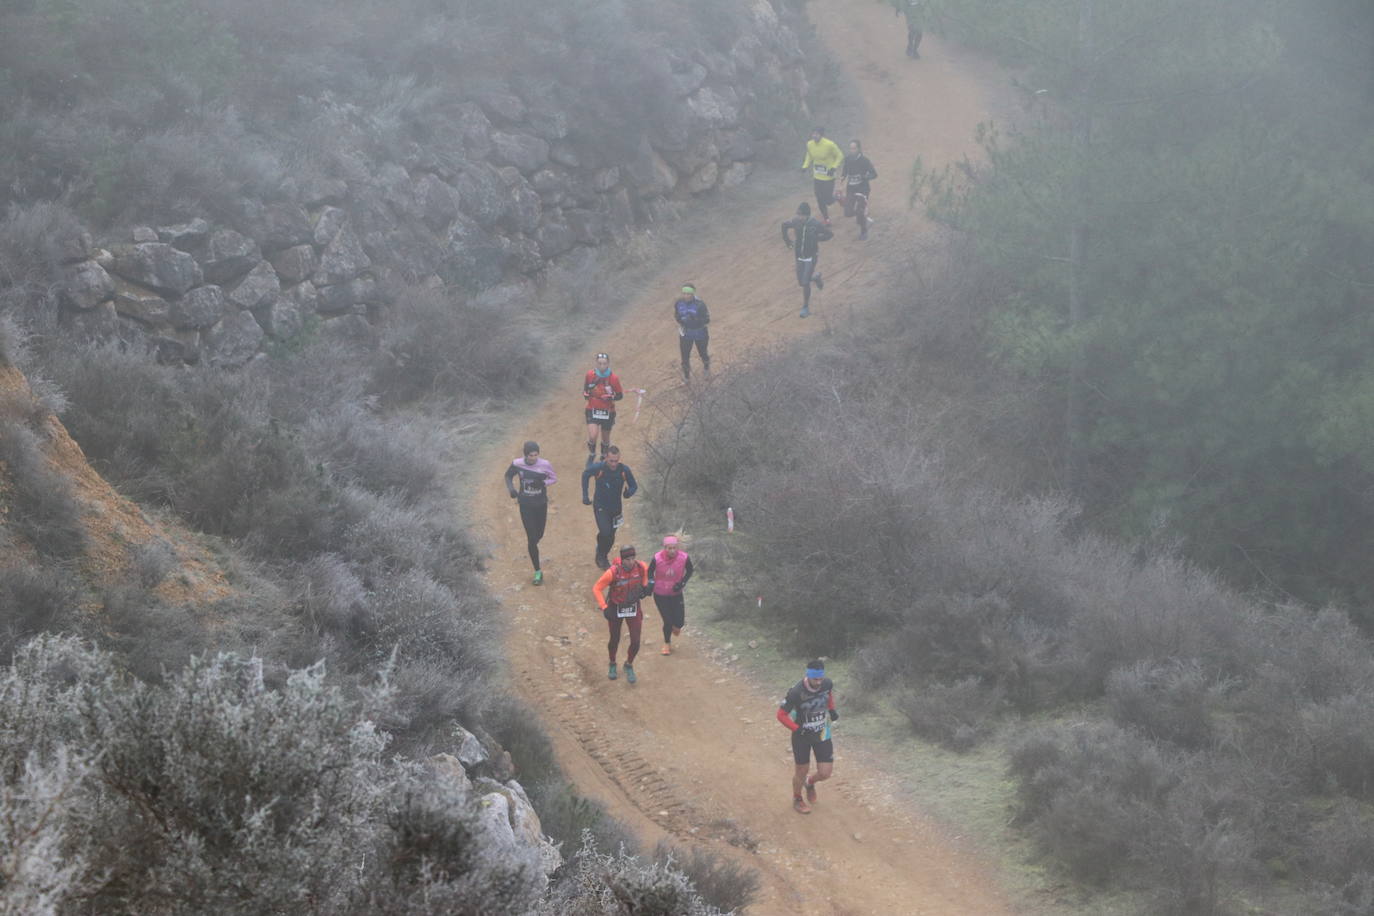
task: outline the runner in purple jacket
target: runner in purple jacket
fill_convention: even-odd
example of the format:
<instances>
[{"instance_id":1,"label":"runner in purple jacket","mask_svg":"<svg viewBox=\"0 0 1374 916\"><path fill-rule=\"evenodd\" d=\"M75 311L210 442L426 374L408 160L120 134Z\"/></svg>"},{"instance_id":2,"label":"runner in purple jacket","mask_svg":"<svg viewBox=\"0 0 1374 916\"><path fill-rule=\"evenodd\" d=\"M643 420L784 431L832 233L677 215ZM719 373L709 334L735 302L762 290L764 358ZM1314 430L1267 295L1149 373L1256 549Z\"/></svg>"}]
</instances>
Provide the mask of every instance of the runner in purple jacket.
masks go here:
<instances>
[{"instance_id":1,"label":"runner in purple jacket","mask_svg":"<svg viewBox=\"0 0 1374 916\"><path fill-rule=\"evenodd\" d=\"M545 532L548 505L547 486L556 483L557 477L551 464L541 457L538 442L528 441L524 443L522 457L513 460L505 474L505 482L511 498L518 500L521 518L527 537L527 550L534 569L533 585L542 585L543 579L538 545ZM518 478L519 490L514 484Z\"/></svg>"}]
</instances>

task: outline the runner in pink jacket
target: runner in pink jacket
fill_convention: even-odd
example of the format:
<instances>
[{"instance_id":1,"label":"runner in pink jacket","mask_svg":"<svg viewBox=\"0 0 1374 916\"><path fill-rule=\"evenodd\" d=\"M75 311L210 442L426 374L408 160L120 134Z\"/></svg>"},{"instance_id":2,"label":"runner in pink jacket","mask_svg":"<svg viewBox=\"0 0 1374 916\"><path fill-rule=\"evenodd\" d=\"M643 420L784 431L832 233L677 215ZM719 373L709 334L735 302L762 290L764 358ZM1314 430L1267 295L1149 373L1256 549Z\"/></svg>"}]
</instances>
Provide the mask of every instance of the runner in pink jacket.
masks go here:
<instances>
[{"instance_id":1,"label":"runner in pink jacket","mask_svg":"<svg viewBox=\"0 0 1374 916\"><path fill-rule=\"evenodd\" d=\"M648 568L648 574L653 590L653 599L663 622L664 643L660 654L672 655L671 636L680 634L685 622L685 606L683 590L694 571L691 560L686 551L680 549L678 538L669 534L663 541L663 549L653 555Z\"/></svg>"}]
</instances>

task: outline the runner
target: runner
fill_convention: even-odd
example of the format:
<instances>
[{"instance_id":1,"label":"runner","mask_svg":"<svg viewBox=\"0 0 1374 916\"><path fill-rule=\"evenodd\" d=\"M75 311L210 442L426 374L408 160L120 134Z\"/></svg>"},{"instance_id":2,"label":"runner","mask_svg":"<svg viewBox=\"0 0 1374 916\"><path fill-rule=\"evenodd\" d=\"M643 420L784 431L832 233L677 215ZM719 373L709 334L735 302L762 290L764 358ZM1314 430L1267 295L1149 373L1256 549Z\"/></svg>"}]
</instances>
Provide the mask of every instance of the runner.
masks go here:
<instances>
[{"instance_id":1,"label":"runner","mask_svg":"<svg viewBox=\"0 0 1374 916\"><path fill-rule=\"evenodd\" d=\"M679 326L681 363L684 379L690 381L690 354L694 344L701 359L705 375L710 376L710 359L707 351L709 336L708 325L710 321L709 312L705 303L697 297L694 285L689 283L682 286L682 295L674 302L674 319Z\"/></svg>"},{"instance_id":2,"label":"runner","mask_svg":"<svg viewBox=\"0 0 1374 916\"><path fill-rule=\"evenodd\" d=\"M512 461L504 476L505 482L511 498L517 499L522 523L527 536L527 550L534 569L533 584L539 587L543 581L538 544L545 532L548 503L547 486L557 483L557 477L550 463L540 457L540 449L537 442L527 440L523 447L523 456ZM519 491L513 485L516 478L520 481Z\"/></svg>"},{"instance_id":3,"label":"runner","mask_svg":"<svg viewBox=\"0 0 1374 916\"><path fill-rule=\"evenodd\" d=\"M809 170L813 176L813 186L816 199L824 224L829 226L828 205L834 201L834 187L837 174L844 157L839 147L831 140L824 136L824 128L817 125L812 132L806 147L807 152L802 167L803 172Z\"/></svg>"},{"instance_id":4,"label":"runner","mask_svg":"<svg viewBox=\"0 0 1374 916\"><path fill-rule=\"evenodd\" d=\"M829 779L833 770L833 748L830 723L840 717L835 707L832 681L825 677L823 660L814 659L807 664L804 678L788 691L776 714L778 720L792 732L791 740L795 766L792 783L794 811L808 815L817 799L815 783ZM809 775L811 753L815 751L816 773Z\"/></svg>"},{"instance_id":5,"label":"runner","mask_svg":"<svg viewBox=\"0 0 1374 916\"><path fill-rule=\"evenodd\" d=\"M605 460L610 442L610 434L615 421L615 402L624 397L624 391L618 376L610 370L610 359L607 353L597 353L595 367L588 371L584 379L583 396L587 403L585 413L587 428L588 466L596 459L596 447L599 429L601 460Z\"/></svg>"},{"instance_id":6,"label":"runner","mask_svg":"<svg viewBox=\"0 0 1374 916\"><path fill-rule=\"evenodd\" d=\"M669 534L663 540L663 549L652 557L648 567L648 574L656 607L662 619L664 643L660 654L672 655L671 636L680 634L685 624L685 604L683 591L694 570L688 552L679 549L679 538Z\"/></svg>"},{"instance_id":7,"label":"runner","mask_svg":"<svg viewBox=\"0 0 1374 916\"><path fill-rule=\"evenodd\" d=\"M640 599L648 589L649 577L648 569L637 561L635 546L626 545L621 548L619 560L602 574L593 587L593 593L609 627L608 652L609 656L608 679L615 680L617 676L616 656L619 643L622 621L629 625L630 640L624 670L627 681L631 684L637 683L633 663L640 646L643 617Z\"/></svg>"},{"instance_id":8,"label":"runner","mask_svg":"<svg viewBox=\"0 0 1374 916\"><path fill-rule=\"evenodd\" d=\"M920 59L918 48L923 36L923 31L921 25L923 0L897 0L894 14L906 16L907 34L907 43L906 52L907 56L913 59Z\"/></svg>"},{"instance_id":9,"label":"runner","mask_svg":"<svg viewBox=\"0 0 1374 916\"><path fill-rule=\"evenodd\" d=\"M854 216L860 229L859 240L866 240L869 226L871 222L868 218L868 206L870 190L869 182L877 177L877 173L869 159L863 154L860 140L854 139L850 143L843 167L842 174L846 184L843 203L845 216Z\"/></svg>"},{"instance_id":10,"label":"runner","mask_svg":"<svg viewBox=\"0 0 1374 916\"><path fill-rule=\"evenodd\" d=\"M582 472L581 483L583 505L593 505L598 532L596 543L595 562L598 568L603 570L609 568L608 553L614 542L616 530L623 523L622 496L627 499L633 496L637 490L637 482L629 467L620 461L620 449L616 446L609 446L604 461L591 464ZM588 481L596 480L594 501L588 497Z\"/></svg>"},{"instance_id":11,"label":"runner","mask_svg":"<svg viewBox=\"0 0 1374 916\"><path fill-rule=\"evenodd\" d=\"M803 291L803 306L798 317L805 318L809 316L809 301L813 282L818 290L823 290L823 279L818 269L820 243L834 237L831 230L812 217L809 204L802 202L799 206L795 217L782 223L782 236L786 245L794 250L797 280ZM796 235L795 239L790 235L793 231Z\"/></svg>"}]
</instances>

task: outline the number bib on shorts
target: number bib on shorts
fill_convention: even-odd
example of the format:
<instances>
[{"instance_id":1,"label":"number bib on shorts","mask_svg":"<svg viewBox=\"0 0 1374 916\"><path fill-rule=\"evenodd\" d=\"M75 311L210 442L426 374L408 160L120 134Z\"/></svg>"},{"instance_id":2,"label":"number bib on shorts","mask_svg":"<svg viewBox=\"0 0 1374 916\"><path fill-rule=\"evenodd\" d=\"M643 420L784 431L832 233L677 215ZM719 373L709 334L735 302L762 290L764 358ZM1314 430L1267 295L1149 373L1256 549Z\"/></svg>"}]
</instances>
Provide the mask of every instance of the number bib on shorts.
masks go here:
<instances>
[{"instance_id":1,"label":"number bib on shorts","mask_svg":"<svg viewBox=\"0 0 1374 916\"><path fill-rule=\"evenodd\" d=\"M636 616L637 612L637 607L633 605L618 607L615 615L619 618L632 618Z\"/></svg>"},{"instance_id":2,"label":"number bib on shorts","mask_svg":"<svg viewBox=\"0 0 1374 916\"><path fill-rule=\"evenodd\" d=\"M595 420L606 420L610 418L610 413L607 409L601 408L593 408L591 416Z\"/></svg>"}]
</instances>

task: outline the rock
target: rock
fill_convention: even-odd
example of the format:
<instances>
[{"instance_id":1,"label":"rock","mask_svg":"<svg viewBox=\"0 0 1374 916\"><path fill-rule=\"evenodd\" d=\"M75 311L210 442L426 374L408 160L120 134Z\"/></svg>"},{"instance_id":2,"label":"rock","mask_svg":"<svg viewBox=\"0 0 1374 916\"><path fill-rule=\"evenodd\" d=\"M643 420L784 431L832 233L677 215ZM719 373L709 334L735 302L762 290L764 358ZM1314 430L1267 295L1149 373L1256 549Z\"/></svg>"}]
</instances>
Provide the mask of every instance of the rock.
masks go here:
<instances>
[{"instance_id":1,"label":"rock","mask_svg":"<svg viewBox=\"0 0 1374 916\"><path fill-rule=\"evenodd\" d=\"M469 770L487 762L489 758L486 750L479 739L470 732L460 726L455 725L453 729L453 737L458 742L457 759Z\"/></svg>"},{"instance_id":2,"label":"rock","mask_svg":"<svg viewBox=\"0 0 1374 916\"><path fill-rule=\"evenodd\" d=\"M279 297L269 305L253 310L254 317L269 337L279 340L289 339L299 333L304 325L304 317L300 306L290 298Z\"/></svg>"},{"instance_id":3,"label":"rock","mask_svg":"<svg viewBox=\"0 0 1374 916\"><path fill-rule=\"evenodd\" d=\"M268 307L275 303L280 292L280 285L276 272L268 261L260 261L239 283L226 293L225 298L232 305L242 309L254 310Z\"/></svg>"},{"instance_id":4,"label":"rock","mask_svg":"<svg viewBox=\"0 0 1374 916\"><path fill-rule=\"evenodd\" d=\"M461 211L459 191L432 174L426 174L415 183L414 194L420 218L433 232L443 232Z\"/></svg>"},{"instance_id":5,"label":"rock","mask_svg":"<svg viewBox=\"0 0 1374 916\"><path fill-rule=\"evenodd\" d=\"M171 307L168 301L154 291L126 281L119 281L115 286L113 301L117 312L121 315L137 319L148 324L161 324L168 321Z\"/></svg>"},{"instance_id":6,"label":"rock","mask_svg":"<svg viewBox=\"0 0 1374 916\"><path fill-rule=\"evenodd\" d=\"M212 365L234 368L244 365L256 355L265 337L265 333L250 311L232 311L204 335L203 340L207 358Z\"/></svg>"},{"instance_id":7,"label":"rock","mask_svg":"<svg viewBox=\"0 0 1374 916\"><path fill-rule=\"evenodd\" d=\"M538 193L522 175L515 173L516 182L509 189L509 206L505 223L517 232L528 233L535 231L539 224L544 206Z\"/></svg>"},{"instance_id":8,"label":"rock","mask_svg":"<svg viewBox=\"0 0 1374 916\"><path fill-rule=\"evenodd\" d=\"M436 270L446 283L475 291L499 284L503 279L505 268L510 258L510 251L498 238L488 233L474 220L461 215L449 228L445 246L446 252L442 262Z\"/></svg>"},{"instance_id":9,"label":"rock","mask_svg":"<svg viewBox=\"0 0 1374 916\"><path fill-rule=\"evenodd\" d=\"M569 168L580 168L581 160L573 144L565 140L551 142L549 154L551 161Z\"/></svg>"},{"instance_id":10,"label":"rock","mask_svg":"<svg viewBox=\"0 0 1374 916\"><path fill-rule=\"evenodd\" d=\"M743 184L752 172L755 164L751 162L735 162L721 173L720 186L727 189L737 187Z\"/></svg>"},{"instance_id":11,"label":"rock","mask_svg":"<svg viewBox=\"0 0 1374 916\"><path fill-rule=\"evenodd\" d=\"M318 289L310 282L306 281L283 291L283 297L298 306L304 316L317 312L320 299Z\"/></svg>"},{"instance_id":12,"label":"rock","mask_svg":"<svg viewBox=\"0 0 1374 916\"><path fill-rule=\"evenodd\" d=\"M534 233L534 239L538 245L541 256L545 259L550 259L572 248L576 241L572 230L567 223L547 218Z\"/></svg>"},{"instance_id":13,"label":"rock","mask_svg":"<svg viewBox=\"0 0 1374 916\"><path fill-rule=\"evenodd\" d=\"M503 219L510 205L507 190L497 171L483 162L468 168L456 179L455 184L459 191L461 211L485 228L491 228Z\"/></svg>"},{"instance_id":14,"label":"rock","mask_svg":"<svg viewBox=\"0 0 1374 916\"><path fill-rule=\"evenodd\" d=\"M517 168L524 174L531 174L549 161L549 143L541 138L525 133L506 133L494 130L491 136L493 148L491 160L498 165L507 165Z\"/></svg>"},{"instance_id":15,"label":"rock","mask_svg":"<svg viewBox=\"0 0 1374 916\"><path fill-rule=\"evenodd\" d=\"M200 360L201 336L199 331L165 328L149 335L148 340L155 350L157 358L160 362L173 364L180 363L194 364Z\"/></svg>"},{"instance_id":16,"label":"rock","mask_svg":"<svg viewBox=\"0 0 1374 916\"><path fill-rule=\"evenodd\" d=\"M704 192L714 188L719 176L719 170L716 163L712 161L702 166L687 179L685 186L688 191L695 194Z\"/></svg>"},{"instance_id":17,"label":"rock","mask_svg":"<svg viewBox=\"0 0 1374 916\"><path fill-rule=\"evenodd\" d=\"M509 264L522 273L528 275L535 275L544 269L545 265L538 244L535 240L522 235L517 235L510 239L507 251Z\"/></svg>"},{"instance_id":18,"label":"rock","mask_svg":"<svg viewBox=\"0 0 1374 916\"><path fill-rule=\"evenodd\" d=\"M178 299L171 301L169 309L169 320L174 327L185 329L201 329L211 327L226 314L226 303L222 288L216 285L206 285L194 288Z\"/></svg>"},{"instance_id":19,"label":"rock","mask_svg":"<svg viewBox=\"0 0 1374 916\"><path fill-rule=\"evenodd\" d=\"M727 87L720 90L704 87L688 98L688 104L694 116L707 127L716 128L731 128L738 124L739 117L738 100L733 91Z\"/></svg>"},{"instance_id":20,"label":"rock","mask_svg":"<svg viewBox=\"0 0 1374 916\"><path fill-rule=\"evenodd\" d=\"M302 201L307 207L316 208L326 204L339 204L346 200L348 193L348 186L343 180L335 178L310 177L301 182L300 193Z\"/></svg>"},{"instance_id":21,"label":"rock","mask_svg":"<svg viewBox=\"0 0 1374 916\"><path fill-rule=\"evenodd\" d=\"M328 245L347 221L347 213L338 207L326 206L318 214L313 230L313 242L317 245Z\"/></svg>"},{"instance_id":22,"label":"rock","mask_svg":"<svg viewBox=\"0 0 1374 916\"><path fill-rule=\"evenodd\" d=\"M563 212L575 243L586 245L596 245L603 241L608 233L608 222L605 213L584 209L570 209Z\"/></svg>"},{"instance_id":23,"label":"rock","mask_svg":"<svg viewBox=\"0 0 1374 916\"><path fill-rule=\"evenodd\" d=\"M713 131L701 131L689 144L677 151L671 151L664 154L664 159L678 171L687 174L695 173L708 163L715 164L719 158L720 152L711 136Z\"/></svg>"},{"instance_id":24,"label":"rock","mask_svg":"<svg viewBox=\"0 0 1374 916\"><path fill-rule=\"evenodd\" d=\"M133 227L132 234L132 239L135 243L154 242L160 241L158 235L154 228L143 226Z\"/></svg>"},{"instance_id":25,"label":"rock","mask_svg":"<svg viewBox=\"0 0 1374 916\"><path fill-rule=\"evenodd\" d=\"M565 138L569 131L569 119L565 111L553 109L542 109L537 111L531 110L526 119L526 124L529 130L536 136L547 141L553 141Z\"/></svg>"},{"instance_id":26,"label":"rock","mask_svg":"<svg viewBox=\"0 0 1374 916\"><path fill-rule=\"evenodd\" d=\"M704 83L708 74L706 68L697 62L685 62L685 69L671 74L674 95L680 98L685 98L700 88Z\"/></svg>"},{"instance_id":27,"label":"rock","mask_svg":"<svg viewBox=\"0 0 1374 916\"><path fill-rule=\"evenodd\" d=\"M115 259L113 254L108 250L101 248L95 248L91 255L91 260L93 260L103 268L108 271L113 268Z\"/></svg>"},{"instance_id":28,"label":"rock","mask_svg":"<svg viewBox=\"0 0 1374 916\"><path fill-rule=\"evenodd\" d=\"M200 263L204 271L204 279L211 284L225 285L245 275L263 259L258 244L252 239L232 229L222 229L212 233L208 238L200 255Z\"/></svg>"},{"instance_id":29,"label":"rock","mask_svg":"<svg viewBox=\"0 0 1374 916\"><path fill-rule=\"evenodd\" d=\"M309 278L317 268L318 262L313 246L305 244L283 249L271 258L271 263L280 280L290 284L299 283Z\"/></svg>"},{"instance_id":30,"label":"rock","mask_svg":"<svg viewBox=\"0 0 1374 916\"><path fill-rule=\"evenodd\" d=\"M619 184L621 176L621 171L617 166L603 169L596 170L593 174L590 184L592 190L601 193L609 191Z\"/></svg>"},{"instance_id":31,"label":"rock","mask_svg":"<svg viewBox=\"0 0 1374 916\"><path fill-rule=\"evenodd\" d=\"M636 157L627 168L628 178L634 185L640 197L667 194L677 185L677 174L649 144L647 138L641 138L640 146Z\"/></svg>"},{"instance_id":32,"label":"rock","mask_svg":"<svg viewBox=\"0 0 1374 916\"><path fill-rule=\"evenodd\" d=\"M314 230L308 213L301 205L277 202L269 204L262 209L252 228L264 252L275 252L313 241Z\"/></svg>"},{"instance_id":33,"label":"rock","mask_svg":"<svg viewBox=\"0 0 1374 916\"><path fill-rule=\"evenodd\" d=\"M375 330L364 316L355 314L349 314L338 317L329 318L322 322L320 333L323 337L349 344L370 345L375 337Z\"/></svg>"},{"instance_id":34,"label":"rock","mask_svg":"<svg viewBox=\"0 0 1374 916\"><path fill-rule=\"evenodd\" d=\"M164 294L180 295L203 281L202 269L190 255L164 243L151 242L116 246L111 249L113 257L113 273Z\"/></svg>"},{"instance_id":35,"label":"rock","mask_svg":"<svg viewBox=\"0 0 1374 916\"><path fill-rule=\"evenodd\" d=\"M459 789L462 794L466 796L473 789L465 769L459 760L450 754L441 753L429 757L425 762L429 770L439 779Z\"/></svg>"},{"instance_id":36,"label":"rock","mask_svg":"<svg viewBox=\"0 0 1374 916\"><path fill-rule=\"evenodd\" d=\"M197 217L185 223L161 227L156 229L159 240L185 251L191 251L203 244L210 234L211 226L205 219Z\"/></svg>"},{"instance_id":37,"label":"rock","mask_svg":"<svg viewBox=\"0 0 1374 916\"><path fill-rule=\"evenodd\" d=\"M719 131L718 147L720 157L732 161L755 159L756 151L754 140L747 130L741 129L733 131Z\"/></svg>"},{"instance_id":38,"label":"rock","mask_svg":"<svg viewBox=\"0 0 1374 916\"><path fill-rule=\"evenodd\" d=\"M346 282L356 277L364 270L371 266L371 261L364 250L358 237L349 224L345 223L338 231L328 245L320 260L319 266L311 280L318 286L322 286Z\"/></svg>"},{"instance_id":39,"label":"rock","mask_svg":"<svg viewBox=\"0 0 1374 916\"><path fill-rule=\"evenodd\" d=\"M621 187L606 196L609 226L614 234L623 235L634 225L634 213L631 198L628 189Z\"/></svg>"},{"instance_id":40,"label":"rock","mask_svg":"<svg viewBox=\"0 0 1374 916\"><path fill-rule=\"evenodd\" d=\"M509 123L516 123L525 120L528 109L524 101L512 93L497 89L475 91L472 96L474 100L489 117Z\"/></svg>"},{"instance_id":41,"label":"rock","mask_svg":"<svg viewBox=\"0 0 1374 916\"><path fill-rule=\"evenodd\" d=\"M419 214L413 194L412 182L405 168L394 162L388 162L383 164L376 178L377 185L383 190L382 196L393 209L395 213L410 216Z\"/></svg>"},{"instance_id":42,"label":"rock","mask_svg":"<svg viewBox=\"0 0 1374 916\"><path fill-rule=\"evenodd\" d=\"M475 161L485 160L491 153L492 147L490 138L492 129L491 121L479 106L471 102L459 104L454 117L464 150L468 157Z\"/></svg>"},{"instance_id":43,"label":"rock","mask_svg":"<svg viewBox=\"0 0 1374 916\"><path fill-rule=\"evenodd\" d=\"M482 796L478 802L478 821L488 840L508 849L513 849L516 845L516 839L511 823L510 798L503 792L491 792Z\"/></svg>"},{"instance_id":44,"label":"rock","mask_svg":"<svg viewBox=\"0 0 1374 916\"><path fill-rule=\"evenodd\" d=\"M62 301L70 307L80 310L90 309L109 299L113 295L115 288L114 281L103 267L95 261L89 260L62 268L60 284Z\"/></svg>"}]
</instances>

